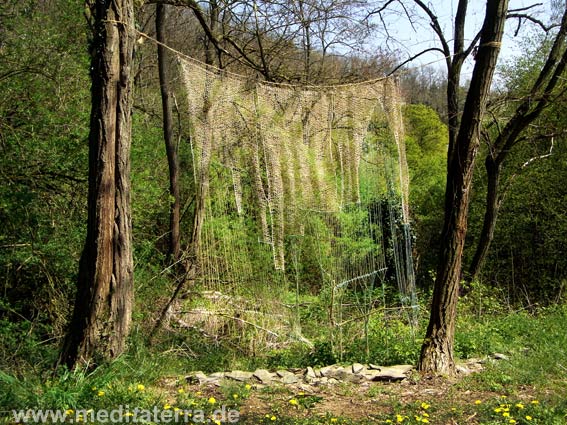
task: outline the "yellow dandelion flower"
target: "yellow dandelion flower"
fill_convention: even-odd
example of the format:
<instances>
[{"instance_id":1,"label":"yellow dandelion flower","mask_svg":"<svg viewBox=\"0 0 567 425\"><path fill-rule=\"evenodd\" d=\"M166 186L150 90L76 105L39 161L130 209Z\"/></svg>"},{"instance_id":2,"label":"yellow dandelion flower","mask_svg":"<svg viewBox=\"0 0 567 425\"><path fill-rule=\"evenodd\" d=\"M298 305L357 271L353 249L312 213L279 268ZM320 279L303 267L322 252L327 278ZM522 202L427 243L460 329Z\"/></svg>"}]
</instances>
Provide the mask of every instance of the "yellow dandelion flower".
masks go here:
<instances>
[{"instance_id":1,"label":"yellow dandelion flower","mask_svg":"<svg viewBox=\"0 0 567 425\"><path fill-rule=\"evenodd\" d=\"M503 411L503 408L499 407L497 408L495 408L494 411L495 413L499 413Z\"/></svg>"},{"instance_id":2,"label":"yellow dandelion flower","mask_svg":"<svg viewBox=\"0 0 567 425\"><path fill-rule=\"evenodd\" d=\"M533 400L532 399L531 404L538 405L539 403L539 401L537 400Z\"/></svg>"},{"instance_id":3,"label":"yellow dandelion flower","mask_svg":"<svg viewBox=\"0 0 567 425\"><path fill-rule=\"evenodd\" d=\"M431 406L428 403L424 402L421 403L421 408L425 410L426 410Z\"/></svg>"},{"instance_id":4,"label":"yellow dandelion flower","mask_svg":"<svg viewBox=\"0 0 567 425\"><path fill-rule=\"evenodd\" d=\"M137 384L136 389L141 392L145 390L145 386L142 384Z\"/></svg>"},{"instance_id":5,"label":"yellow dandelion flower","mask_svg":"<svg viewBox=\"0 0 567 425\"><path fill-rule=\"evenodd\" d=\"M167 410L171 409L171 405L167 403L163 406L164 411L165 410Z\"/></svg>"},{"instance_id":6,"label":"yellow dandelion flower","mask_svg":"<svg viewBox=\"0 0 567 425\"><path fill-rule=\"evenodd\" d=\"M452 407L451 410L451 411L455 412L457 410L456 407Z\"/></svg>"},{"instance_id":7,"label":"yellow dandelion flower","mask_svg":"<svg viewBox=\"0 0 567 425\"><path fill-rule=\"evenodd\" d=\"M480 405L482 402L483 401L477 399L477 401L476 399L474 403L477 405Z\"/></svg>"},{"instance_id":8,"label":"yellow dandelion flower","mask_svg":"<svg viewBox=\"0 0 567 425\"><path fill-rule=\"evenodd\" d=\"M429 417L429 414L425 412L422 414L422 415L427 418Z\"/></svg>"},{"instance_id":9,"label":"yellow dandelion flower","mask_svg":"<svg viewBox=\"0 0 567 425\"><path fill-rule=\"evenodd\" d=\"M396 418L397 423L402 423L404 421L404 417L402 415L398 414L397 413Z\"/></svg>"},{"instance_id":10,"label":"yellow dandelion flower","mask_svg":"<svg viewBox=\"0 0 567 425\"><path fill-rule=\"evenodd\" d=\"M298 405L298 400L294 398L292 399L290 399L289 402L291 405L296 406Z\"/></svg>"},{"instance_id":11,"label":"yellow dandelion flower","mask_svg":"<svg viewBox=\"0 0 567 425\"><path fill-rule=\"evenodd\" d=\"M214 397L210 397L208 400L209 405L210 404L214 404L216 403L216 399Z\"/></svg>"},{"instance_id":12,"label":"yellow dandelion flower","mask_svg":"<svg viewBox=\"0 0 567 425\"><path fill-rule=\"evenodd\" d=\"M245 387L246 390L250 390L252 388L250 384L246 384Z\"/></svg>"},{"instance_id":13,"label":"yellow dandelion flower","mask_svg":"<svg viewBox=\"0 0 567 425\"><path fill-rule=\"evenodd\" d=\"M132 417L134 414L131 412L127 412L126 411L125 416L130 417Z\"/></svg>"},{"instance_id":14,"label":"yellow dandelion flower","mask_svg":"<svg viewBox=\"0 0 567 425\"><path fill-rule=\"evenodd\" d=\"M306 394L303 392L299 392L298 395L303 396Z\"/></svg>"},{"instance_id":15,"label":"yellow dandelion flower","mask_svg":"<svg viewBox=\"0 0 567 425\"><path fill-rule=\"evenodd\" d=\"M331 424L332 423L334 423L338 422L338 419L333 417L333 418L330 419Z\"/></svg>"},{"instance_id":16,"label":"yellow dandelion flower","mask_svg":"<svg viewBox=\"0 0 567 425\"><path fill-rule=\"evenodd\" d=\"M177 392L180 394L184 394L185 392L183 388L179 388Z\"/></svg>"},{"instance_id":17,"label":"yellow dandelion flower","mask_svg":"<svg viewBox=\"0 0 567 425\"><path fill-rule=\"evenodd\" d=\"M198 396L201 396L202 394L202 392L201 391L197 391L195 394Z\"/></svg>"},{"instance_id":18,"label":"yellow dandelion flower","mask_svg":"<svg viewBox=\"0 0 567 425\"><path fill-rule=\"evenodd\" d=\"M67 409L65 412L66 415L70 415L74 413L74 410L72 409Z\"/></svg>"},{"instance_id":19,"label":"yellow dandelion flower","mask_svg":"<svg viewBox=\"0 0 567 425\"><path fill-rule=\"evenodd\" d=\"M515 424L518 422L516 420L512 419L510 419L509 422L511 424Z\"/></svg>"},{"instance_id":20,"label":"yellow dandelion flower","mask_svg":"<svg viewBox=\"0 0 567 425\"><path fill-rule=\"evenodd\" d=\"M392 420L388 419L387 418L386 423L392 423Z\"/></svg>"},{"instance_id":21,"label":"yellow dandelion flower","mask_svg":"<svg viewBox=\"0 0 567 425\"><path fill-rule=\"evenodd\" d=\"M105 395L105 391L99 390L101 391L98 391L97 395L100 397L103 397Z\"/></svg>"},{"instance_id":22,"label":"yellow dandelion flower","mask_svg":"<svg viewBox=\"0 0 567 425\"><path fill-rule=\"evenodd\" d=\"M216 420L213 422L217 425L221 425L221 421L220 420Z\"/></svg>"},{"instance_id":23,"label":"yellow dandelion flower","mask_svg":"<svg viewBox=\"0 0 567 425\"><path fill-rule=\"evenodd\" d=\"M424 418L420 421L423 423L429 423L429 420L426 418Z\"/></svg>"},{"instance_id":24,"label":"yellow dandelion flower","mask_svg":"<svg viewBox=\"0 0 567 425\"><path fill-rule=\"evenodd\" d=\"M526 415L525 418L527 421L531 421L533 418L532 416L528 415Z\"/></svg>"},{"instance_id":25,"label":"yellow dandelion flower","mask_svg":"<svg viewBox=\"0 0 567 425\"><path fill-rule=\"evenodd\" d=\"M519 409L524 409L525 406L521 403L518 403L514 406Z\"/></svg>"},{"instance_id":26,"label":"yellow dandelion flower","mask_svg":"<svg viewBox=\"0 0 567 425\"><path fill-rule=\"evenodd\" d=\"M235 393L234 395L233 393L233 397L235 400L239 398L239 395Z\"/></svg>"},{"instance_id":27,"label":"yellow dandelion flower","mask_svg":"<svg viewBox=\"0 0 567 425\"><path fill-rule=\"evenodd\" d=\"M270 419L272 421L276 421L277 417L276 419L276 416L271 416Z\"/></svg>"},{"instance_id":28,"label":"yellow dandelion flower","mask_svg":"<svg viewBox=\"0 0 567 425\"><path fill-rule=\"evenodd\" d=\"M510 417L510 413L509 412L505 412L501 415L504 417Z\"/></svg>"}]
</instances>

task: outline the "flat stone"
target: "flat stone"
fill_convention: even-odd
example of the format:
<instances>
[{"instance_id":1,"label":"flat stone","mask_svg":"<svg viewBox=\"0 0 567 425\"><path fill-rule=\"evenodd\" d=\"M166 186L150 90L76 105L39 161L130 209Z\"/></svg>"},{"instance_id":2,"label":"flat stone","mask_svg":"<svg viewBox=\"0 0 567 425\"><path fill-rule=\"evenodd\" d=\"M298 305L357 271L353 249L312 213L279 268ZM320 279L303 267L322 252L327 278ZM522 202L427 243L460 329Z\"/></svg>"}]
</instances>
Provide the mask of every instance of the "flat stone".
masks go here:
<instances>
[{"instance_id":1,"label":"flat stone","mask_svg":"<svg viewBox=\"0 0 567 425\"><path fill-rule=\"evenodd\" d=\"M364 371L367 368L362 364L358 363L354 363L351 368L353 374L358 374Z\"/></svg>"},{"instance_id":2,"label":"flat stone","mask_svg":"<svg viewBox=\"0 0 567 425\"><path fill-rule=\"evenodd\" d=\"M395 365L397 366L384 367L380 370L378 374L374 375L373 380L380 380L393 381L402 380L407 378L407 373L413 369L413 365Z\"/></svg>"},{"instance_id":3,"label":"flat stone","mask_svg":"<svg viewBox=\"0 0 567 425\"><path fill-rule=\"evenodd\" d=\"M486 363L486 359L474 358L469 358L471 359L467 359L465 363L468 364L482 364Z\"/></svg>"},{"instance_id":4,"label":"flat stone","mask_svg":"<svg viewBox=\"0 0 567 425\"><path fill-rule=\"evenodd\" d=\"M409 365L405 364L407 365L397 365L391 366L388 368L400 371L401 373L405 373L406 374L415 369L415 366L413 365Z\"/></svg>"},{"instance_id":5,"label":"flat stone","mask_svg":"<svg viewBox=\"0 0 567 425\"><path fill-rule=\"evenodd\" d=\"M335 366L325 366L320 369L320 373L322 377L328 377L329 374L333 373L334 369L335 371Z\"/></svg>"},{"instance_id":6,"label":"flat stone","mask_svg":"<svg viewBox=\"0 0 567 425\"><path fill-rule=\"evenodd\" d=\"M501 353L494 353L490 356L494 359L497 360L504 360L508 361L509 359L510 358L506 355Z\"/></svg>"},{"instance_id":7,"label":"flat stone","mask_svg":"<svg viewBox=\"0 0 567 425\"><path fill-rule=\"evenodd\" d=\"M257 369L253 374L254 377L258 379L261 383L267 384L272 382L276 375L264 369Z\"/></svg>"},{"instance_id":8,"label":"flat stone","mask_svg":"<svg viewBox=\"0 0 567 425\"><path fill-rule=\"evenodd\" d=\"M317 378L317 376L313 368L311 367L307 367L305 374L306 377L313 379Z\"/></svg>"},{"instance_id":9,"label":"flat stone","mask_svg":"<svg viewBox=\"0 0 567 425\"><path fill-rule=\"evenodd\" d=\"M369 369L374 370L381 370L382 367L377 365L373 364L370 363L368 366Z\"/></svg>"},{"instance_id":10,"label":"flat stone","mask_svg":"<svg viewBox=\"0 0 567 425\"><path fill-rule=\"evenodd\" d=\"M456 372L458 373L467 376L474 372L466 366L464 365L456 365L455 368Z\"/></svg>"},{"instance_id":11,"label":"flat stone","mask_svg":"<svg viewBox=\"0 0 567 425\"><path fill-rule=\"evenodd\" d=\"M380 370L372 369L366 371L362 374L367 380L374 381L382 381L380 380L391 381L402 380L407 378L407 373L413 369L413 365L397 365L395 366L385 367L381 367Z\"/></svg>"},{"instance_id":12,"label":"flat stone","mask_svg":"<svg viewBox=\"0 0 567 425\"><path fill-rule=\"evenodd\" d=\"M332 370L328 373L327 377L332 378L339 380L345 380L347 379L348 375L352 375L351 369L346 369L343 367L336 367L336 368Z\"/></svg>"},{"instance_id":13,"label":"flat stone","mask_svg":"<svg viewBox=\"0 0 567 425\"><path fill-rule=\"evenodd\" d=\"M364 381L365 379L364 375L360 374L358 374L348 373L343 380L346 382L348 382L358 384Z\"/></svg>"},{"instance_id":14,"label":"flat stone","mask_svg":"<svg viewBox=\"0 0 567 425\"><path fill-rule=\"evenodd\" d=\"M249 380L252 378L253 374L252 372L235 370L236 371L232 371L225 374L225 377L234 380L244 382Z\"/></svg>"},{"instance_id":15,"label":"flat stone","mask_svg":"<svg viewBox=\"0 0 567 425\"><path fill-rule=\"evenodd\" d=\"M347 372L344 367L337 365L330 365L332 366L328 366L321 368L321 376L330 378L332 377L340 379L345 376Z\"/></svg>"},{"instance_id":16,"label":"flat stone","mask_svg":"<svg viewBox=\"0 0 567 425\"><path fill-rule=\"evenodd\" d=\"M293 373L286 370L281 370L276 372L278 377L280 377L280 381L284 384L294 384L298 382L299 382L299 378Z\"/></svg>"},{"instance_id":17,"label":"flat stone","mask_svg":"<svg viewBox=\"0 0 567 425\"><path fill-rule=\"evenodd\" d=\"M327 385L329 380L327 377L321 377L317 379L312 383L315 385Z\"/></svg>"},{"instance_id":18,"label":"flat stone","mask_svg":"<svg viewBox=\"0 0 567 425\"><path fill-rule=\"evenodd\" d=\"M201 384L202 383L207 379L207 375L206 375L201 371L196 371L185 377L186 381L191 384L197 383Z\"/></svg>"},{"instance_id":19,"label":"flat stone","mask_svg":"<svg viewBox=\"0 0 567 425\"><path fill-rule=\"evenodd\" d=\"M298 389L305 392L306 393L314 393L314 387L310 385L306 384L299 384L298 387Z\"/></svg>"},{"instance_id":20,"label":"flat stone","mask_svg":"<svg viewBox=\"0 0 567 425\"><path fill-rule=\"evenodd\" d=\"M378 380L378 378L381 372L380 370L374 370L370 369L372 370L366 370L362 375L364 378L370 381Z\"/></svg>"}]
</instances>

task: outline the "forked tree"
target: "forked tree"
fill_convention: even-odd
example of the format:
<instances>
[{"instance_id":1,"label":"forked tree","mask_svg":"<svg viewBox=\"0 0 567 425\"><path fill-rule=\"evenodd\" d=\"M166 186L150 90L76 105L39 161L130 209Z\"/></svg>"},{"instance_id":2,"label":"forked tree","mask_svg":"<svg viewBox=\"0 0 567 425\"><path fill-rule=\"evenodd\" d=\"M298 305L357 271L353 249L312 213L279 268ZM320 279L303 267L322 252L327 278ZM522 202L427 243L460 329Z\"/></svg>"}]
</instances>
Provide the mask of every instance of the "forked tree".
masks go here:
<instances>
[{"instance_id":1,"label":"forked tree","mask_svg":"<svg viewBox=\"0 0 567 425\"><path fill-rule=\"evenodd\" d=\"M402 65L429 51L439 51L444 55L447 67L447 117L449 125L449 138L444 223L442 233L439 259L433 295L430 319L420 356L419 369L425 372L452 374L454 370L453 350L459 285L462 277L462 257L468 222L468 208L470 200L472 177L482 129L482 122L507 17L541 23L525 13L535 5L508 11L508 0L487 0L482 30L465 46L465 24L468 14L469 0L458 0L454 23L452 49L430 4L420 0L408 0L426 15L441 46L425 50L406 61ZM564 28L562 27L548 60L532 90L531 96L520 104L514 115L493 144L494 159L500 166L508 154L508 150L518 142L521 131L538 116L551 99L551 94L565 67L563 49ZM460 109L459 91L461 70L464 60L475 51L475 65L463 109ZM486 213L494 215L485 222L484 233L493 231L496 209L489 198ZM388 0L370 14L382 14L399 1ZM486 254L489 242L480 246L482 256ZM498 167L493 167L496 172L497 180L499 171ZM496 191L489 192L489 197ZM493 186L498 190L498 184Z\"/></svg>"},{"instance_id":2,"label":"forked tree","mask_svg":"<svg viewBox=\"0 0 567 425\"><path fill-rule=\"evenodd\" d=\"M89 142L89 182L87 235L80 261L77 291L73 314L60 356L60 362L71 368L83 363L92 364L117 357L124 351L131 320L133 297L133 267L131 233L130 181L131 109L130 71L132 63L134 40L134 9L132 0L92 0L87 2L92 27L91 52L91 108Z\"/></svg>"},{"instance_id":3,"label":"forked tree","mask_svg":"<svg viewBox=\"0 0 567 425\"><path fill-rule=\"evenodd\" d=\"M525 144L530 139L522 134L544 111L551 104L565 94L565 86L562 82L567 64L567 5L564 5L562 18L557 32L544 64L528 92L518 103L511 116L507 121L494 119L497 130L496 136L492 138L485 131L485 139L489 148L485 161L485 166L487 174L487 192L485 200L485 211L482 228L471 264L465 277L466 281L471 282L477 278L487 257L494 234L499 211L511 179L503 182L502 174L509 157L521 144ZM534 157L523 163L523 169L538 157ZM552 135L540 138L544 140L554 137ZM550 154L539 157L545 157Z\"/></svg>"},{"instance_id":4,"label":"forked tree","mask_svg":"<svg viewBox=\"0 0 567 425\"><path fill-rule=\"evenodd\" d=\"M475 161L480 142L480 129L501 44L508 6L508 0L487 0L485 16L475 59L476 61L457 133L453 145L449 147L447 176L445 198L445 212L440 251L440 257L434 287L430 318L421 352L418 366L421 371L445 374L453 374L455 366L453 352L458 292L461 277L462 257L468 222L468 209ZM467 0L460 0L457 13L457 19L461 16L464 22L467 5Z\"/></svg>"}]
</instances>

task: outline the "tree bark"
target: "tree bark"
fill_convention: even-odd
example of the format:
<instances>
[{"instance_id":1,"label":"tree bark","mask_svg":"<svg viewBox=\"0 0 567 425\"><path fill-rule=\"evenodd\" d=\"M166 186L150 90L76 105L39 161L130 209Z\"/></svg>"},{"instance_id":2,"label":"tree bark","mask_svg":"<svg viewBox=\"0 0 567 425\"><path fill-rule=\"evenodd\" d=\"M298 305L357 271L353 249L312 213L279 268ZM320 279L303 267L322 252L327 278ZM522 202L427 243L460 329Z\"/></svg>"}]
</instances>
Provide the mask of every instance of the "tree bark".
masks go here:
<instances>
[{"instance_id":1,"label":"tree bark","mask_svg":"<svg viewBox=\"0 0 567 425\"><path fill-rule=\"evenodd\" d=\"M89 183L87 235L79 266L78 286L73 314L60 356L60 362L72 368L81 363L92 365L117 357L125 350L130 325L133 299L133 269L131 233L130 178L131 110L130 72L133 53L134 39L133 33L134 23L133 1L129 0L88 1L93 21L93 38L91 44L92 57L91 61L92 97L89 142Z\"/></svg>"},{"instance_id":2,"label":"tree bark","mask_svg":"<svg viewBox=\"0 0 567 425\"><path fill-rule=\"evenodd\" d=\"M479 273L490 246L493 239L498 214L500 206L499 194L500 188L501 163L496 161L488 155L485 161L485 165L487 172L487 191L485 209L485 213L483 221L483 225L475 254L469 268L468 275L464 280L471 282Z\"/></svg>"},{"instance_id":3,"label":"tree bark","mask_svg":"<svg viewBox=\"0 0 567 425\"><path fill-rule=\"evenodd\" d=\"M163 131L169 170L170 214L169 257L172 263L178 260L180 253L180 214L181 204L180 199L178 145L174 139L171 94L168 71L168 59L167 48L162 44L166 44L166 38L165 27L166 5L162 4L156 4L156 35L158 42L163 43L157 45L158 63L158 68L162 103L163 119Z\"/></svg>"},{"instance_id":4,"label":"tree bark","mask_svg":"<svg viewBox=\"0 0 567 425\"><path fill-rule=\"evenodd\" d=\"M479 144L479 131L498 56L506 18L508 0L488 0L474 69L453 151L449 158L445 199L445 215L439 263L434 288L430 319L422 349L418 367L421 371L449 375L455 373L453 351L457 301L461 272L463 247L467 229L467 217L474 164Z\"/></svg>"}]
</instances>

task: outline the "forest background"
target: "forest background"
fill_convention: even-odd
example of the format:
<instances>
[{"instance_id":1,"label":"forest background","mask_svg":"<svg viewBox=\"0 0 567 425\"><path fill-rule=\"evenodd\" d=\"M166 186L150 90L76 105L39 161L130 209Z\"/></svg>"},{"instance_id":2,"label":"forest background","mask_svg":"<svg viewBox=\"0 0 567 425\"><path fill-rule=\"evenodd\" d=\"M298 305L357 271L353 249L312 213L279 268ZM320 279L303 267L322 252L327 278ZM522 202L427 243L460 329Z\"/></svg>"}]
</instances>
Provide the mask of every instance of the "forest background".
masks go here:
<instances>
[{"instance_id":1,"label":"forest background","mask_svg":"<svg viewBox=\"0 0 567 425\"><path fill-rule=\"evenodd\" d=\"M37 403L46 402L46 379L58 357L73 305L79 262L86 232L89 116L90 112L89 45L90 33L83 5L66 0L6 2L0 6L0 92L3 100L0 109L1 186L0 191L0 266L3 290L0 305L1 365L4 407L29 406L29 399L21 395L18 385L39 387ZM388 363L416 363L435 277L443 221L449 123L446 103L447 77L436 68L396 68L408 58L367 41L379 34L378 24L365 22L369 7L364 1L357 4L297 2L298 9L287 12L288 21L270 22L291 31L272 32L269 27L253 26L255 8L244 2L241 16L212 1L205 9L209 27L222 23L215 31L226 45L214 44L192 10L168 6L167 44L176 50L209 64L243 74L256 73L266 80L323 84L369 80L397 70L402 88L408 165L410 172L410 206L415 243L413 255L422 316L417 331L402 315L376 316L372 324L370 359L361 347L355 347L340 360ZM539 117L520 135L521 142L507 153L497 223L482 271L464 282L461 291L463 298L455 344L456 357L464 358L526 348L523 338L506 345L506 336L523 334L531 320L552 315L555 324L563 315L567 236L566 197L565 96L561 85ZM168 165L164 141L156 44L141 35L137 39L134 60L132 131L132 206L135 300L128 362L170 358L179 370L269 367L297 367L338 362L326 339L316 329L327 313L324 301L304 287L300 297L309 305L303 313L304 333L314 345L283 345L275 349L255 350L252 358L231 334L203 335L193 329L169 329L150 339L154 324L179 281L179 270L171 266L170 221L171 198ZM489 181L485 165L490 162L492 142L502 120L507 119L531 88L545 62L558 28L547 24L560 21L563 6L557 5L550 15L523 21L521 46L525 53L498 65L498 84L491 90L475 171L463 262L465 270L472 264L482 232ZM184 102L178 78L171 78L176 88L173 131L180 162L180 231L179 251L190 246L195 189L191 172L188 127L184 123ZM156 5L137 3L137 29L155 39ZM507 325L494 325L494 317L502 317ZM467 81L458 89L466 93ZM306 20L307 12L319 14ZM396 38L392 30L383 36ZM561 364L561 355L552 364Z\"/></svg>"}]
</instances>

